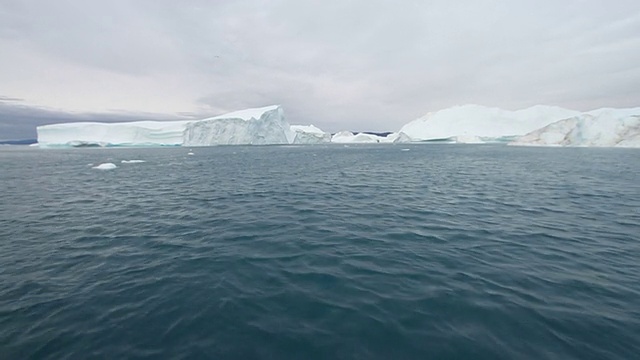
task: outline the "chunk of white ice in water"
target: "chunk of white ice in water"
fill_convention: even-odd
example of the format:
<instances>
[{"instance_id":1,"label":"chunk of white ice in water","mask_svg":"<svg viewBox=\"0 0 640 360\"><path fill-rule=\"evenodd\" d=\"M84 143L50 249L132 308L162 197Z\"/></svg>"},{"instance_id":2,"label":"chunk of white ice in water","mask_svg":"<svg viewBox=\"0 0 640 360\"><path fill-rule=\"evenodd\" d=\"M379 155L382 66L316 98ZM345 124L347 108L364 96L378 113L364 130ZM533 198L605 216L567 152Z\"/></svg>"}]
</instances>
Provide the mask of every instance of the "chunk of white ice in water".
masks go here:
<instances>
[{"instance_id":1,"label":"chunk of white ice in water","mask_svg":"<svg viewBox=\"0 0 640 360\"><path fill-rule=\"evenodd\" d=\"M111 170L117 168L117 167L115 164L111 163L103 163L99 165L92 168L94 169L103 170Z\"/></svg>"},{"instance_id":2,"label":"chunk of white ice in water","mask_svg":"<svg viewBox=\"0 0 640 360\"><path fill-rule=\"evenodd\" d=\"M137 163L143 163L147 161L144 160L123 160L120 162L126 164Z\"/></svg>"},{"instance_id":3,"label":"chunk of white ice in water","mask_svg":"<svg viewBox=\"0 0 640 360\"><path fill-rule=\"evenodd\" d=\"M195 154L192 152L190 152L186 155L192 156Z\"/></svg>"}]
</instances>

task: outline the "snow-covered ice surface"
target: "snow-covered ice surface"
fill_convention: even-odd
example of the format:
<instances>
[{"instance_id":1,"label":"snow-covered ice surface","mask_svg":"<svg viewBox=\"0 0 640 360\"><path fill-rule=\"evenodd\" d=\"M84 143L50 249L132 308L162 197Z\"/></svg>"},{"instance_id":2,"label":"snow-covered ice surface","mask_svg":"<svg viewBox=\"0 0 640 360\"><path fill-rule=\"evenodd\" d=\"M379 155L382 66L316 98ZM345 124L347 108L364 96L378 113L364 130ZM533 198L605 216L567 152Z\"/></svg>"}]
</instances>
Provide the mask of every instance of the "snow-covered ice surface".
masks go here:
<instances>
[{"instance_id":1,"label":"snow-covered ice surface","mask_svg":"<svg viewBox=\"0 0 640 360\"><path fill-rule=\"evenodd\" d=\"M502 138L522 135L562 119L577 116L580 112L557 107L540 105L516 111L512 111L476 105L465 105L445 109L427 114L420 118L406 124L399 130L415 141L434 140L446 140L450 142L473 143L479 143L493 141L498 141Z\"/></svg>"},{"instance_id":2,"label":"snow-covered ice surface","mask_svg":"<svg viewBox=\"0 0 640 360\"><path fill-rule=\"evenodd\" d=\"M117 167L115 164L111 163L103 163L101 164L93 167L93 169L102 170L111 170L117 168Z\"/></svg>"},{"instance_id":3,"label":"snow-covered ice surface","mask_svg":"<svg viewBox=\"0 0 640 360\"><path fill-rule=\"evenodd\" d=\"M204 119L202 120L210 120L233 119L239 119L248 121L260 119L264 114L274 111L278 111L282 112L281 106L277 105L268 106L259 108L253 108L242 110L236 111L213 117Z\"/></svg>"},{"instance_id":4,"label":"snow-covered ice surface","mask_svg":"<svg viewBox=\"0 0 640 360\"><path fill-rule=\"evenodd\" d=\"M354 143L393 143L410 142L411 140L407 135L401 132L399 133L391 133L385 137L373 134L365 133L361 133L355 134L351 132L347 131L342 131L333 135L330 142L337 143L345 144Z\"/></svg>"},{"instance_id":5,"label":"snow-covered ice surface","mask_svg":"<svg viewBox=\"0 0 640 360\"><path fill-rule=\"evenodd\" d=\"M527 134L510 143L512 145L547 146L620 147L633 147L640 148L640 108L633 109L599 109L584 114L559 121Z\"/></svg>"}]
</instances>

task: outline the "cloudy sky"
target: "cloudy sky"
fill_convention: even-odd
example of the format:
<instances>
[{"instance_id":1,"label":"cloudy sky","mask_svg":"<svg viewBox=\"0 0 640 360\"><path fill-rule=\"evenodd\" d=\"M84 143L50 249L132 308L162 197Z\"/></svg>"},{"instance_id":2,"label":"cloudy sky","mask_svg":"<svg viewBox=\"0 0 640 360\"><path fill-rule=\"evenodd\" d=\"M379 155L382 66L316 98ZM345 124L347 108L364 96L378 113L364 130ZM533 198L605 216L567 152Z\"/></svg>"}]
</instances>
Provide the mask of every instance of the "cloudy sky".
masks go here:
<instances>
[{"instance_id":1,"label":"cloudy sky","mask_svg":"<svg viewBox=\"0 0 640 360\"><path fill-rule=\"evenodd\" d=\"M282 103L290 123L316 125L326 130L397 130L401 125L430 111L470 103L514 109L540 104L556 105L583 111L601 107L640 107L640 0L499 1L495 0L405 0L401 1L361 0L191 0L180 1L158 0L101 1L83 0L0 0L0 139L35 137L36 124L84 120L110 121L208 116L245 108Z\"/></svg>"}]
</instances>

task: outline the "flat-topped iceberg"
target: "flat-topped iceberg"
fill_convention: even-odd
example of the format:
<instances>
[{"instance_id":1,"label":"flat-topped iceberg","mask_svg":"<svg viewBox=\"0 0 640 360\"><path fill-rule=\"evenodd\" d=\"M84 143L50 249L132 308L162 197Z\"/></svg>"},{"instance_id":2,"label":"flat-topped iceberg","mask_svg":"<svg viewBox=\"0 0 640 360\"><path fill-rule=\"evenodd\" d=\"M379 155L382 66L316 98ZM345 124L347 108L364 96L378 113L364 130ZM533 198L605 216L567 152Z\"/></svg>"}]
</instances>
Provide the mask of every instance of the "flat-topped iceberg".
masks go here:
<instances>
[{"instance_id":1,"label":"flat-topped iceberg","mask_svg":"<svg viewBox=\"0 0 640 360\"><path fill-rule=\"evenodd\" d=\"M123 123L112 123L82 122L47 125L37 127L38 146L129 146L140 145L173 146L182 144L184 136L184 131L188 121L139 121Z\"/></svg>"},{"instance_id":2,"label":"flat-topped iceberg","mask_svg":"<svg viewBox=\"0 0 640 360\"><path fill-rule=\"evenodd\" d=\"M144 121L117 123L80 122L37 126L38 142L40 146L201 146L236 144L252 144L256 145L273 144L287 144L290 127L286 121L281 106L274 105L267 107L243 110L201 120L169 121Z\"/></svg>"},{"instance_id":3,"label":"flat-topped iceberg","mask_svg":"<svg viewBox=\"0 0 640 360\"><path fill-rule=\"evenodd\" d=\"M522 136L509 145L547 146L618 147L640 147L640 108L633 109L600 109L556 122Z\"/></svg>"},{"instance_id":4,"label":"flat-topped iceberg","mask_svg":"<svg viewBox=\"0 0 640 360\"><path fill-rule=\"evenodd\" d=\"M516 136L520 136L562 119L577 116L580 112L557 107L540 105L521 110L513 111L475 105L465 105L445 109L427 114L420 118L405 124L400 131L410 137L413 141L440 140L450 142L477 143L510 139Z\"/></svg>"}]
</instances>

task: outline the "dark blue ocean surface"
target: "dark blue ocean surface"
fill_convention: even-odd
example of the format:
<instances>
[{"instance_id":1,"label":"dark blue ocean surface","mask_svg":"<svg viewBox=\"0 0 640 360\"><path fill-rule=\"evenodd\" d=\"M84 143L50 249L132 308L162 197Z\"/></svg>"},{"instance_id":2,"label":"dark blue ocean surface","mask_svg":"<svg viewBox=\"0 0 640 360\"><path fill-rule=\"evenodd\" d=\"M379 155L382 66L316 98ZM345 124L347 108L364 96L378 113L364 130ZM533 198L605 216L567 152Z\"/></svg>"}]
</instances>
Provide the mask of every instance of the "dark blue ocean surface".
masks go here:
<instances>
[{"instance_id":1,"label":"dark blue ocean surface","mask_svg":"<svg viewBox=\"0 0 640 360\"><path fill-rule=\"evenodd\" d=\"M43 150L21 147L0 148L0 359L162 358L286 359L631 359L640 356L640 150L605 149L521 148L497 145L391 145L385 146L229 147L195 148L192 157L185 148ZM88 164L113 162L119 167L109 171L94 170ZM130 159L142 159L146 163L122 164Z\"/></svg>"}]
</instances>

